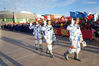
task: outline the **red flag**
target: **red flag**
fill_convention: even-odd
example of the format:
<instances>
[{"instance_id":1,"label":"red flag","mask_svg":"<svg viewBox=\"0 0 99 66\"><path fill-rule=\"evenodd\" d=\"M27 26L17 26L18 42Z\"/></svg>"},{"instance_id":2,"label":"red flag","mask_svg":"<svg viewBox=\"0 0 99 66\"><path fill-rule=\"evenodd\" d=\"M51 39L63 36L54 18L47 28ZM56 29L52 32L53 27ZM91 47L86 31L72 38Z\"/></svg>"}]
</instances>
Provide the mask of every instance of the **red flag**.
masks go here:
<instances>
[{"instance_id":1,"label":"red flag","mask_svg":"<svg viewBox=\"0 0 99 66\"><path fill-rule=\"evenodd\" d=\"M92 19L93 17L93 15L91 14L86 18L88 19Z\"/></svg>"},{"instance_id":2,"label":"red flag","mask_svg":"<svg viewBox=\"0 0 99 66\"><path fill-rule=\"evenodd\" d=\"M44 19L40 18L41 21Z\"/></svg>"},{"instance_id":3,"label":"red flag","mask_svg":"<svg viewBox=\"0 0 99 66\"><path fill-rule=\"evenodd\" d=\"M37 21L37 18L34 19Z\"/></svg>"},{"instance_id":4,"label":"red flag","mask_svg":"<svg viewBox=\"0 0 99 66\"><path fill-rule=\"evenodd\" d=\"M47 16L44 16L45 19L47 19Z\"/></svg>"},{"instance_id":5,"label":"red flag","mask_svg":"<svg viewBox=\"0 0 99 66\"><path fill-rule=\"evenodd\" d=\"M68 20L71 21L71 17L67 17Z\"/></svg>"},{"instance_id":6,"label":"red flag","mask_svg":"<svg viewBox=\"0 0 99 66\"><path fill-rule=\"evenodd\" d=\"M63 21L58 21L61 22Z\"/></svg>"}]
</instances>

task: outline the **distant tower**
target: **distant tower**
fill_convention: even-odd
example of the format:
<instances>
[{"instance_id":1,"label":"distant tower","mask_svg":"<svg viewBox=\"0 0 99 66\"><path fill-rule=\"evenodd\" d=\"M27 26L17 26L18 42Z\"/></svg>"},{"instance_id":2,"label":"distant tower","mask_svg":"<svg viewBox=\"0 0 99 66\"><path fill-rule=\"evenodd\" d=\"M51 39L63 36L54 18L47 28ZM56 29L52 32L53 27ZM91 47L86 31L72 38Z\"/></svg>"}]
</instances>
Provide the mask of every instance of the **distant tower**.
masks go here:
<instances>
[{"instance_id":1,"label":"distant tower","mask_svg":"<svg viewBox=\"0 0 99 66\"><path fill-rule=\"evenodd\" d=\"M16 9L15 7L13 14L13 17L15 23L16 21Z\"/></svg>"}]
</instances>

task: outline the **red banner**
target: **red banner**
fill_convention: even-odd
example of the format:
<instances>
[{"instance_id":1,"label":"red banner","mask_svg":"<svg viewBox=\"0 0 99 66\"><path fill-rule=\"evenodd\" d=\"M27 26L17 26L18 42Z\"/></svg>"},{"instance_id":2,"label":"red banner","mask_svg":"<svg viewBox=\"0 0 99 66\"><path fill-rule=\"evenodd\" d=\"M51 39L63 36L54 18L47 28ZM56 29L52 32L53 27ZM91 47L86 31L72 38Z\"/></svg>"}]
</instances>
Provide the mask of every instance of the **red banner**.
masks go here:
<instances>
[{"instance_id":1,"label":"red banner","mask_svg":"<svg viewBox=\"0 0 99 66\"><path fill-rule=\"evenodd\" d=\"M92 39L92 30L89 30L86 29L82 30L82 32L83 38L88 39Z\"/></svg>"},{"instance_id":2,"label":"red banner","mask_svg":"<svg viewBox=\"0 0 99 66\"><path fill-rule=\"evenodd\" d=\"M68 36L68 32L69 33L67 29L63 29L62 27L61 31L61 34L64 36Z\"/></svg>"},{"instance_id":3,"label":"red banner","mask_svg":"<svg viewBox=\"0 0 99 66\"><path fill-rule=\"evenodd\" d=\"M61 28L54 28L54 31L56 35L69 36L69 31L67 29ZM89 30L86 29L82 30L82 32L83 38L88 39L92 39L92 30Z\"/></svg>"}]
</instances>

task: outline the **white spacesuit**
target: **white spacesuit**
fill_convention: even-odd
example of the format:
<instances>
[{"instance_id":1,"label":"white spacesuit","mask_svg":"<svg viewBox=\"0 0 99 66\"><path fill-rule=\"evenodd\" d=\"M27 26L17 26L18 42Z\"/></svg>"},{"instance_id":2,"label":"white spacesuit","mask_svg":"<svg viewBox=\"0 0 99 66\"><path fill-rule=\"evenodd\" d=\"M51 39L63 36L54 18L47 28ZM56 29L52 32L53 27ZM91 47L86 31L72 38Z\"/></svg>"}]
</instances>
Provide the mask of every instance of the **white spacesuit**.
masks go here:
<instances>
[{"instance_id":1,"label":"white spacesuit","mask_svg":"<svg viewBox=\"0 0 99 66\"><path fill-rule=\"evenodd\" d=\"M71 53L75 52L79 53L80 49L80 44L83 40L81 31L79 25L74 24L72 27L71 25L67 27L67 31L68 29L70 33L70 38L69 38L71 43L71 47L69 51Z\"/></svg>"},{"instance_id":2,"label":"white spacesuit","mask_svg":"<svg viewBox=\"0 0 99 66\"><path fill-rule=\"evenodd\" d=\"M44 23L41 28L42 34L43 39L44 38L46 27L46 21L44 21Z\"/></svg>"},{"instance_id":3,"label":"white spacesuit","mask_svg":"<svg viewBox=\"0 0 99 66\"><path fill-rule=\"evenodd\" d=\"M71 44L71 46L69 50L65 53L64 54L65 57L68 61L68 54L73 53L75 53L74 59L80 61L80 59L78 57L79 52L81 48L80 47L80 43L83 42L82 34L80 28L78 24L74 24L74 21L72 21L72 24L71 24L67 27L67 31L68 29L70 34L70 39L69 37ZM73 20L73 19L72 18L72 20Z\"/></svg>"},{"instance_id":4,"label":"white spacesuit","mask_svg":"<svg viewBox=\"0 0 99 66\"><path fill-rule=\"evenodd\" d=\"M39 45L41 50L42 48L42 36L41 31L41 27L38 23L38 25L33 25L30 23L29 29L34 29L34 33L33 31L35 39L35 46L37 51L38 47Z\"/></svg>"},{"instance_id":5,"label":"white spacesuit","mask_svg":"<svg viewBox=\"0 0 99 66\"><path fill-rule=\"evenodd\" d=\"M46 42L47 49L47 53L49 53L51 58L53 57L52 49L52 45L53 39L55 39L56 38L54 33L52 25L47 25L46 28L44 37Z\"/></svg>"}]
</instances>

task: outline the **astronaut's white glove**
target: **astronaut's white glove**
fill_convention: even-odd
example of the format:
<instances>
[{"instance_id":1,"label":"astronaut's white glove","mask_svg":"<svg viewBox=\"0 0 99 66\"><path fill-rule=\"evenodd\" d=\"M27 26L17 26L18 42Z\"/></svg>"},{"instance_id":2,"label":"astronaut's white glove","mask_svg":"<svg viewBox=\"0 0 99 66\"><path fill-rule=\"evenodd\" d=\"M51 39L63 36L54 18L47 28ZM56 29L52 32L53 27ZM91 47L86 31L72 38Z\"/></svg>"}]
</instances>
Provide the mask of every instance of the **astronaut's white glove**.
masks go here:
<instances>
[{"instance_id":1,"label":"astronaut's white glove","mask_svg":"<svg viewBox=\"0 0 99 66\"><path fill-rule=\"evenodd\" d=\"M30 26L32 26L32 23L30 23Z\"/></svg>"},{"instance_id":2,"label":"astronaut's white glove","mask_svg":"<svg viewBox=\"0 0 99 66\"><path fill-rule=\"evenodd\" d=\"M52 38L53 38L53 41L56 41L56 36L54 34Z\"/></svg>"},{"instance_id":3,"label":"astronaut's white glove","mask_svg":"<svg viewBox=\"0 0 99 66\"><path fill-rule=\"evenodd\" d=\"M44 26L48 25L47 24L46 20L45 22L44 20Z\"/></svg>"},{"instance_id":4,"label":"astronaut's white glove","mask_svg":"<svg viewBox=\"0 0 99 66\"><path fill-rule=\"evenodd\" d=\"M75 22L72 17L70 26L73 26Z\"/></svg>"},{"instance_id":5,"label":"astronaut's white glove","mask_svg":"<svg viewBox=\"0 0 99 66\"><path fill-rule=\"evenodd\" d=\"M33 35L34 37L34 32L32 33Z\"/></svg>"},{"instance_id":6,"label":"astronaut's white glove","mask_svg":"<svg viewBox=\"0 0 99 66\"><path fill-rule=\"evenodd\" d=\"M31 22L29 28L29 29L33 29L32 24Z\"/></svg>"},{"instance_id":7,"label":"astronaut's white glove","mask_svg":"<svg viewBox=\"0 0 99 66\"><path fill-rule=\"evenodd\" d=\"M87 45L85 41L83 41L81 42L82 46L82 47L86 47Z\"/></svg>"}]
</instances>

